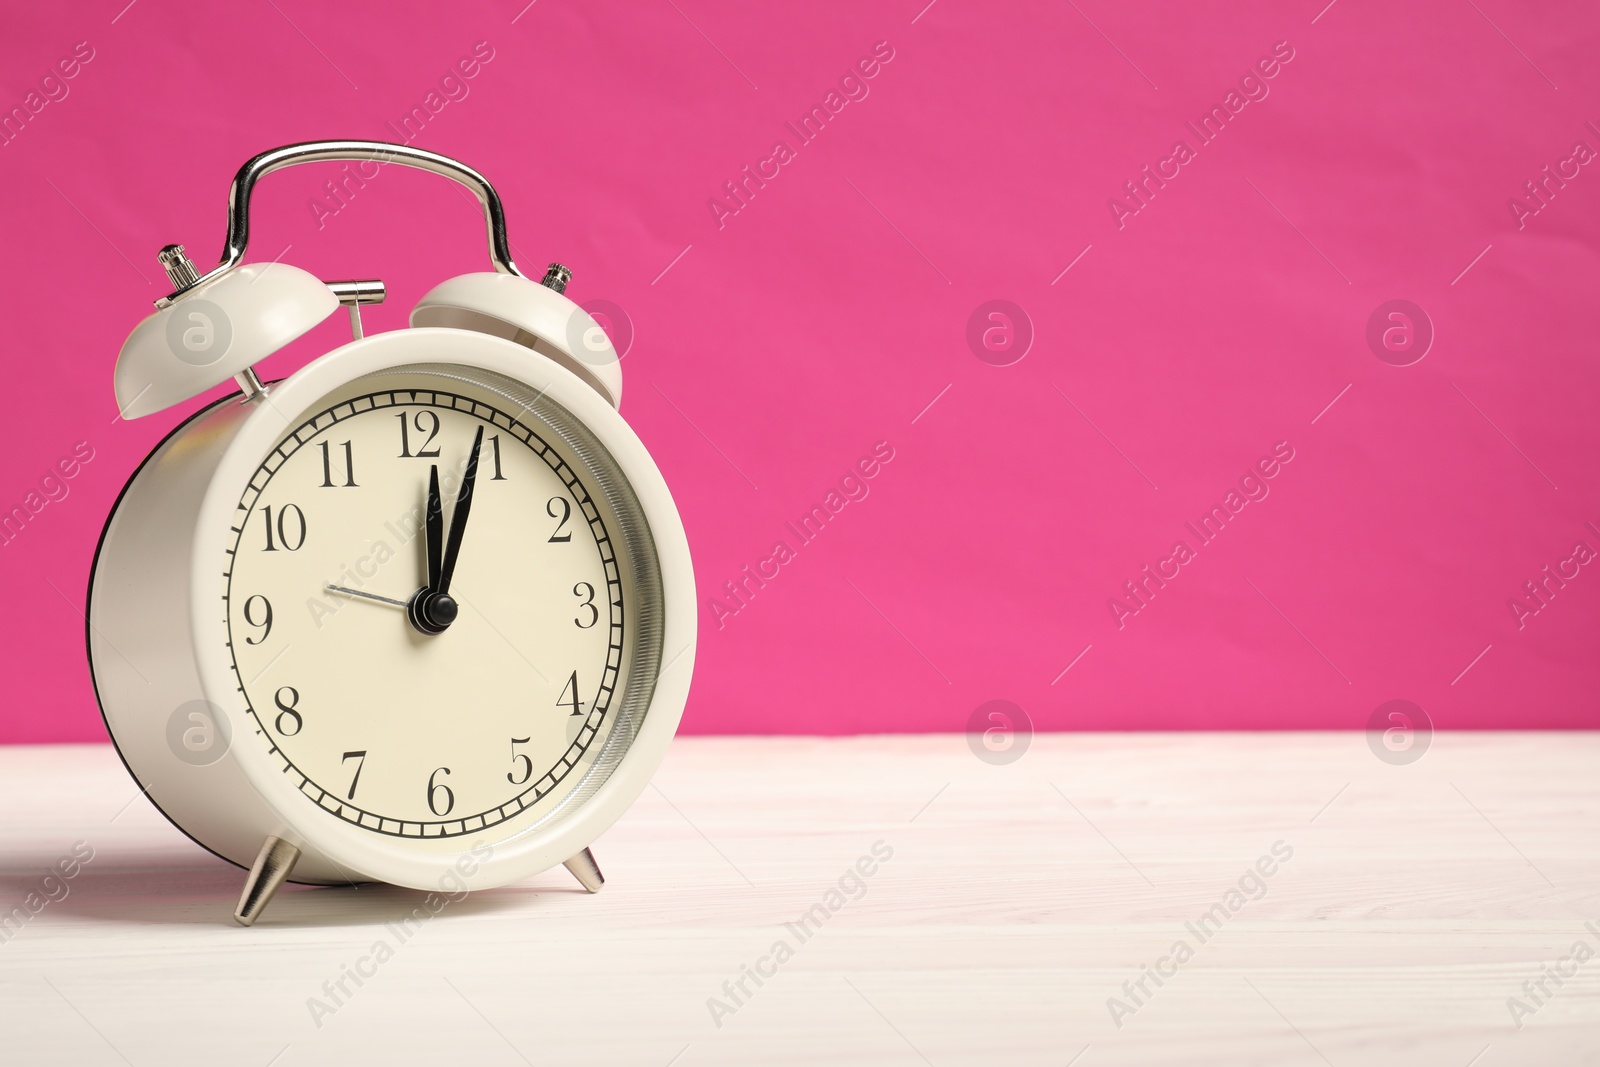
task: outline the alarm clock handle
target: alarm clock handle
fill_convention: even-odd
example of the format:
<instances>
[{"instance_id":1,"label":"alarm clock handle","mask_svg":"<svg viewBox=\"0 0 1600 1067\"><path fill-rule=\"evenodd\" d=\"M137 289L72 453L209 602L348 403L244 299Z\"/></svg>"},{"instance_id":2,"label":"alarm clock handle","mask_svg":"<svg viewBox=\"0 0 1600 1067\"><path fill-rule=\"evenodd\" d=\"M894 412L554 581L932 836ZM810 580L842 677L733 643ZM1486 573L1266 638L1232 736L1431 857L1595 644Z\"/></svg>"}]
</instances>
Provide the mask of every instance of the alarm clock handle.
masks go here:
<instances>
[{"instance_id":1,"label":"alarm clock handle","mask_svg":"<svg viewBox=\"0 0 1600 1067\"><path fill-rule=\"evenodd\" d=\"M447 156L408 146L383 142L348 140L328 140L287 145L258 154L243 165L234 177L229 197L228 232L221 262L202 277L173 277L179 288L156 302L158 307L165 307L184 292L232 270L242 262L248 245L250 197L257 181L275 171L305 163L335 161L390 163L431 172L454 180L474 193L484 211L491 262L497 272L525 278L512 260L502 200L490 182L476 170Z\"/></svg>"}]
</instances>

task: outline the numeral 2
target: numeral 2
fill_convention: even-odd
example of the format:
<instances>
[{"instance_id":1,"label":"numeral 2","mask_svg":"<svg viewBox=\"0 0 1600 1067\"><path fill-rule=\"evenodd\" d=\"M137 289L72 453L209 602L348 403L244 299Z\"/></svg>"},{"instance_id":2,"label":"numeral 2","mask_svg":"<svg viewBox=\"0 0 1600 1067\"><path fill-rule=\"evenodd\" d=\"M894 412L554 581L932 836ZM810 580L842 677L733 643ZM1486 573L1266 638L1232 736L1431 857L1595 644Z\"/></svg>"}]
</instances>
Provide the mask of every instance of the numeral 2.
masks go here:
<instances>
[{"instance_id":1,"label":"numeral 2","mask_svg":"<svg viewBox=\"0 0 1600 1067\"><path fill-rule=\"evenodd\" d=\"M557 528L548 539L548 543L557 543L572 542L572 533L564 531L571 514L571 505L565 496L551 497L547 504L547 513L550 517L558 519Z\"/></svg>"}]
</instances>

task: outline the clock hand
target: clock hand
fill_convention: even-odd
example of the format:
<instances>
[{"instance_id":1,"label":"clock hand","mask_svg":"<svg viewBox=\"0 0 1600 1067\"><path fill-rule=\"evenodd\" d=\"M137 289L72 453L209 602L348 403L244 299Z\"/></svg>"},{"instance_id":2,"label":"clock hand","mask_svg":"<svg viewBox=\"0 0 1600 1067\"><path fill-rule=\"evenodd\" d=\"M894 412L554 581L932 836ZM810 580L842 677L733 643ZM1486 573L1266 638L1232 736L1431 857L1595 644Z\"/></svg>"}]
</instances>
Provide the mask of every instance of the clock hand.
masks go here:
<instances>
[{"instance_id":1,"label":"clock hand","mask_svg":"<svg viewBox=\"0 0 1600 1067\"><path fill-rule=\"evenodd\" d=\"M405 608L408 602L379 595L363 592L332 584L328 584L324 588L329 591L352 597L370 600Z\"/></svg>"},{"instance_id":2,"label":"clock hand","mask_svg":"<svg viewBox=\"0 0 1600 1067\"><path fill-rule=\"evenodd\" d=\"M437 465L432 465L426 505L425 534L427 573L425 589L432 590L439 589L441 565L441 552L444 539L443 519Z\"/></svg>"},{"instance_id":3,"label":"clock hand","mask_svg":"<svg viewBox=\"0 0 1600 1067\"><path fill-rule=\"evenodd\" d=\"M453 575L470 512L484 429L480 424L474 440L461 486L451 516L449 535L437 583L431 586L433 592L440 595L447 594Z\"/></svg>"},{"instance_id":4,"label":"clock hand","mask_svg":"<svg viewBox=\"0 0 1600 1067\"><path fill-rule=\"evenodd\" d=\"M484 428L480 426L475 437L462 483L452 512L448 542L443 545L443 559L440 558L443 519L439 493L437 465L433 467L430 476L427 519L428 583L414 594L406 606L409 621L418 632L434 636L445 631L458 615L458 605L448 592L470 511Z\"/></svg>"}]
</instances>

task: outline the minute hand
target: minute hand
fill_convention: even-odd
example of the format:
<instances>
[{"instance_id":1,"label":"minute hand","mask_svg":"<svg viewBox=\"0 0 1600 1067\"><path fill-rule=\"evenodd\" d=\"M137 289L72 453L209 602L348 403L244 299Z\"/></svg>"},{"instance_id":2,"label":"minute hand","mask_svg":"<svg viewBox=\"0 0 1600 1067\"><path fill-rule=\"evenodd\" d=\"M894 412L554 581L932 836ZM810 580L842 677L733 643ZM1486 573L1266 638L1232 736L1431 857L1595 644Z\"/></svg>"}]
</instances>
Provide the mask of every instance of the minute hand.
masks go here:
<instances>
[{"instance_id":1,"label":"minute hand","mask_svg":"<svg viewBox=\"0 0 1600 1067\"><path fill-rule=\"evenodd\" d=\"M451 516L448 536L437 586L431 591L437 594L448 593L470 512L483 435L483 427L479 425L471 450L461 486Z\"/></svg>"}]
</instances>

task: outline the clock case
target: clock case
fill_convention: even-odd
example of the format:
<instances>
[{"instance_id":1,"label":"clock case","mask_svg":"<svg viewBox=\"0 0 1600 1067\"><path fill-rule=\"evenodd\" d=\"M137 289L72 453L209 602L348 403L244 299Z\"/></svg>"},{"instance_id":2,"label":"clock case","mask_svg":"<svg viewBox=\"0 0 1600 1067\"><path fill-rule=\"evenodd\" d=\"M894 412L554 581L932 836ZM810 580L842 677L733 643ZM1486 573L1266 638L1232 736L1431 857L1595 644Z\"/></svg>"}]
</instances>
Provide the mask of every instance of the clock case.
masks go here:
<instances>
[{"instance_id":1,"label":"clock case","mask_svg":"<svg viewBox=\"0 0 1600 1067\"><path fill-rule=\"evenodd\" d=\"M499 196L477 172L445 157L395 144L343 141L295 145L264 153L242 167L232 186L228 243L220 266L201 277L176 245L159 256L177 286L132 333L117 362L118 406L130 418L166 409L233 377L241 389L193 414L164 439L131 476L108 517L91 570L86 632L91 674L107 729L130 774L166 818L203 848L250 871L235 918L250 925L285 880L320 885L378 880L424 890L458 891L506 884L563 862L591 893L604 882L588 846L633 803L664 755L681 717L692 673L696 625L692 566L681 519L660 471L617 409L622 387L617 357L598 324L562 293L571 273L554 263L540 284L520 274L510 257ZM455 851L384 837L318 811L271 762L239 707L237 684L226 661L215 574L242 493L263 458L321 398L368 374L441 363L442 352L453 370L516 382L565 413L608 452L641 508L661 580L661 665L632 741L603 782L569 812L489 845L458 837ZM358 307L384 298L382 282L324 282L289 264L244 264L250 191L259 176L299 162L366 158L438 172L470 188L484 207L494 271L452 278L425 295L411 314L411 328L363 338ZM325 319L342 304L349 307L356 339L316 359L278 384L264 387L249 366ZM170 724L190 707L212 716L220 756L181 759ZM228 337L219 354L184 346L184 330L219 321Z\"/></svg>"}]
</instances>

